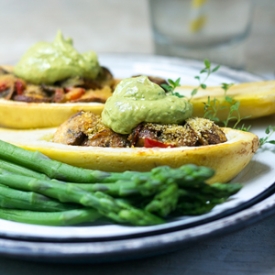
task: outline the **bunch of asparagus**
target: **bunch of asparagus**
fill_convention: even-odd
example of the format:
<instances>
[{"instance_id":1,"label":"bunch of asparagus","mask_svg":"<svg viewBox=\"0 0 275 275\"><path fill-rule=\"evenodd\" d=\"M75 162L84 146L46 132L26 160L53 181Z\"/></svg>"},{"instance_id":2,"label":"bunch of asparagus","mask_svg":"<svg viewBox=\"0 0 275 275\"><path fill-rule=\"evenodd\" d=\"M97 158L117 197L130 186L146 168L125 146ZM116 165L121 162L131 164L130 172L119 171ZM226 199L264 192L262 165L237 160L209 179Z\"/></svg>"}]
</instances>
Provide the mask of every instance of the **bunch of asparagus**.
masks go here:
<instances>
[{"instance_id":1,"label":"bunch of asparagus","mask_svg":"<svg viewBox=\"0 0 275 275\"><path fill-rule=\"evenodd\" d=\"M210 168L189 164L176 169L165 166L155 168L148 172L127 171L123 172L106 172L75 167L49 158L40 153L26 150L0 140L0 218L25 223L49 225L69 225L92 222L101 219L115 223L142 226L160 224L166 222L169 218L186 215L196 215L208 212L216 205L221 203L240 190L241 184L222 184L218 183L209 185L205 182L214 175L214 171Z\"/></svg>"}]
</instances>

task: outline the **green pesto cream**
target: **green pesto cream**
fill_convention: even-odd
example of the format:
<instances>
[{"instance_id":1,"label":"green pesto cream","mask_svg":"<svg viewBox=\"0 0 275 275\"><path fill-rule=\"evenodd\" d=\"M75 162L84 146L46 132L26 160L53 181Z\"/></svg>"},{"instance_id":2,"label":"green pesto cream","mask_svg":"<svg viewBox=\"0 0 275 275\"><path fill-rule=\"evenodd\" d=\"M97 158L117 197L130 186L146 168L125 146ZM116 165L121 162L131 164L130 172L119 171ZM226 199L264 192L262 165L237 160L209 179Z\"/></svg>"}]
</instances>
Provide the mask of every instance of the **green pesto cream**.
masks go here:
<instances>
[{"instance_id":1,"label":"green pesto cream","mask_svg":"<svg viewBox=\"0 0 275 275\"><path fill-rule=\"evenodd\" d=\"M128 78L121 81L116 88L112 96L106 101L102 116L103 123L117 133L125 134L129 134L134 127L143 122L147 122L165 124L177 124L181 123L192 115L192 106L186 98L180 98L174 95L165 93L165 91L158 85L152 82L145 76L140 76L138 77Z\"/></svg>"},{"instance_id":2,"label":"green pesto cream","mask_svg":"<svg viewBox=\"0 0 275 275\"><path fill-rule=\"evenodd\" d=\"M15 67L14 70L15 75L29 82L36 84L51 84L57 81L63 80L67 78L79 76L93 79L96 78L100 70L97 55L93 51L81 54L76 51L73 46L73 41L70 39L65 39L60 31L58 32L53 43L45 42L39 42L34 45L23 55L21 59Z\"/></svg>"}]
</instances>

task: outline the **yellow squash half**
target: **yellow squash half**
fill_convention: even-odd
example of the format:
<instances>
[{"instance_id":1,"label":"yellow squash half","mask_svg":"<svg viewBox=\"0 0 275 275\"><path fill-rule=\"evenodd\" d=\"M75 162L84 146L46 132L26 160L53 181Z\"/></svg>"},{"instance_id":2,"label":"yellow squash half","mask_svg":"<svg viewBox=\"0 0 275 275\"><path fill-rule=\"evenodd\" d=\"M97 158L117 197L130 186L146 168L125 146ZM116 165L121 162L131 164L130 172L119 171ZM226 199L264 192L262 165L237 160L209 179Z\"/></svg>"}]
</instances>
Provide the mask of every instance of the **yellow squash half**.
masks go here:
<instances>
[{"instance_id":1,"label":"yellow squash half","mask_svg":"<svg viewBox=\"0 0 275 275\"><path fill-rule=\"evenodd\" d=\"M57 127L63 122L75 113L81 110L90 110L97 114L101 113L105 104L97 103L34 103L16 102L2 99L0 102L0 127L19 129L31 129L51 127ZM227 95L240 102L239 110L241 118L248 117L252 119L265 116L270 115L275 113L275 81L264 81L262 82L256 82L237 84L234 85L227 91ZM223 103L224 93L220 86L212 87L209 86L206 90L201 89L191 101L194 107L194 111L193 116L203 117L205 104L209 95L211 100L215 98ZM195 87L187 86L182 86L176 90L188 97L190 96L191 92ZM220 120L224 120L227 116L228 112L228 108L226 108L218 114Z\"/></svg>"},{"instance_id":2,"label":"yellow squash half","mask_svg":"<svg viewBox=\"0 0 275 275\"><path fill-rule=\"evenodd\" d=\"M58 126L74 114L82 110L87 111L92 110L96 114L101 114L104 104L98 103L33 103L19 102L8 100L0 100L0 127L3 127L17 129L32 129L54 127Z\"/></svg>"},{"instance_id":3,"label":"yellow squash half","mask_svg":"<svg viewBox=\"0 0 275 275\"><path fill-rule=\"evenodd\" d=\"M53 159L77 166L93 169L108 171L119 171L132 170L147 171L157 166L166 165L173 167L178 167L185 164L192 163L213 168L216 172L215 176L208 183L219 182L227 182L239 174L250 161L258 148L258 137L252 133L236 130L229 128L223 128L227 136L228 141L222 144L197 147L159 148L108 148L71 146L54 143L50 141L53 134L56 130L54 127L50 129L30 130L12 130L0 129L0 139L19 146L26 149L35 151L36 150L41 152Z\"/></svg>"},{"instance_id":4,"label":"yellow squash half","mask_svg":"<svg viewBox=\"0 0 275 275\"><path fill-rule=\"evenodd\" d=\"M269 80L271 81L253 82L235 84L229 88L226 94L228 96L239 102L240 104L238 111L239 111L240 118L247 118L252 119L267 116L275 113L275 80ZM199 89L197 93L191 100L194 109L193 116L202 117L204 116L204 111L205 103L207 103L208 99L212 100L214 99L218 101L220 105L220 109L224 109L218 112L218 116L221 121L225 120L228 116L229 106L224 99L224 90L219 86L210 86L205 89ZM187 86L182 86L176 89L181 94L190 97L190 92L195 87ZM236 112L232 115L238 115Z\"/></svg>"}]
</instances>

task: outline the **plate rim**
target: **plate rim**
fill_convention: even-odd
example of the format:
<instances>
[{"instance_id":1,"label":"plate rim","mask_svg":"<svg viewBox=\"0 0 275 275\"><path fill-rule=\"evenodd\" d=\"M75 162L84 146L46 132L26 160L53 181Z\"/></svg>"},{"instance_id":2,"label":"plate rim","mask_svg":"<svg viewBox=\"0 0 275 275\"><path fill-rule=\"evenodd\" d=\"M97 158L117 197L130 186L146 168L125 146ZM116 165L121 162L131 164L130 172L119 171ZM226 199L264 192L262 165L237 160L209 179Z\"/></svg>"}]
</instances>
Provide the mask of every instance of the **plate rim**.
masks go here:
<instances>
[{"instance_id":1,"label":"plate rim","mask_svg":"<svg viewBox=\"0 0 275 275\"><path fill-rule=\"evenodd\" d=\"M173 231L151 236L145 236L120 240L102 241L101 240L85 242L44 242L20 240L4 238L0 238L0 255L41 262L50 262L67 263L68 259L73 263L102 263L144 258L150 256L155 256L166 253L174 252L188 247L194 243L234 232L270 216L275 213L275 194L272 195L248 208L226 217L211 222L187 229Z\"/></svg>"}]
</instances>

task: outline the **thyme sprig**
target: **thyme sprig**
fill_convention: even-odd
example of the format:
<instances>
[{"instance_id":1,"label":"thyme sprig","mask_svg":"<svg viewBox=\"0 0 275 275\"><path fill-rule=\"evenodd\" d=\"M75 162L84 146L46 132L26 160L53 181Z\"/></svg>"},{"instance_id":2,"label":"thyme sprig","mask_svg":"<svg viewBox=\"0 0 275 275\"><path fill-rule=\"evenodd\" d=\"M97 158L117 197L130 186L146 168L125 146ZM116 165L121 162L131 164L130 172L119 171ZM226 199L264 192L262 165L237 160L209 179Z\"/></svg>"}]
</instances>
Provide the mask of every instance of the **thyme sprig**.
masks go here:
<instances>
[{"instance_id":1,"label":"thyme sprig","mask_svg":"<svg viewBox=\"0 0 275 275\"><path fill-rule=\"evenodd\" d=\"M224 95L222 101L217 99L218 98L211 99L210 96L205 104L204 102L204 117L214 121L221 124L225 127L227 127L232 120L236 121L234 125L233 124L233 128L238 128L238 126L242 120L247 118L250 116L242 117L241 116L239 111L240 103L240 102L235 100L233 97L227 95L227 91L235 84L232 83L222 83L221 86L224 92ZM225 120L220 120L218 113L223 110L226 110L224 109L228 109L228 114ZM240 129L241 130L248 130L246 129L248 128L243 125Z\"/></svg>"},{"instance_id":2,"label":"thyme sprig","mask_svg":"<svg viewBox=\"0 0 275 275\"><path fill-rule=\"evenodd\" d=\"M194 88L191 92L190 100L196 95L199 89L199 88L206 89L207 87L207 85L205 83L211 74L217 71L220 67L220 65L215 66L212 70L212 65L210 61L206 59L204 61L204 65L205 67L200 71L200 75L195 76L194 78L198 80L199 84L198 87ZM205 74L206 74L204 78L202 80L202 75Z\"/></svg>"},{"instance_id":3,"label":"thyme sprig","mask_svg":"<svg viewBox=\"0 0 275 275\"><path fill-rule=\"evenodd\" d=\"M161 86L165 91L174 95L180 98L184 97L184 95L182 95L177 92L175 92L175 89L180 86L180 82L181 78L179 78L174 81L171 79L169 79L167 80L168 84L161 84Z\"/></svg>"},{"instance_id":4,"label":"thyme sprig","mask_svg":"<svg viewBox=\"0 0 275 275\"><path fill-rule=\"evenodd\" d=\"M259 139L259 144L261 148L264 144L275 144L275 140L271 139L270 139L273 134L274 134L275 130L275 126L272 126L270 125L266 128L265 133L268 136L263 137Z\"/></svg>"},{"instance_id":5,"label":"thyme sprig","mask_svg":"<svg viewBox=\"0 0 275 275\"><path fill-rule=\"evenodd\" d=\"M174 81L171 79L169 79L167 80L168 84L161 84L161 88L162 87L168 92L173 92L176 88L180 86L180 82L181 78L179 78Z\"/></svg>"},{"instance_id":6,"label":"thyme sprig","mask_svg":"<svg viewBox=\"0 0 275 275\"><path fill-rule=\"evenodd\" d=\"M250 130L250 126L246 127L244 124L239 128L238 126L242 120L249 117L241 117L239 110L240 102L235 100L234 98L227 95L227 91L235 84L231 83L221 83L221 87L224 91L224 95L222 100L215 98L211 99L210 95L204 105L204 118L211 120L226 127L228 126L230 122L235 121L233 128L237 128L246 131ZM205 59L204 62L204 68L194 78L198 80L198 86L193 89L190 94L188 101L190 102L197 93L199 89L206 89L207 87L206 82L210 75L215 72L219 70L220 65L215 66L214 68L209 60ZM168 84L162 84L161 87L165 89L165 91L179 97L185 97L179 93L174 90L180 86L181 77L175 80L169 79L167 80ZM221 120L219 117L219 112L228 108L228 114L225 120Z\"/></svg>"},{"instance_id":7,"label":"thyme sprig","mask_svg":"<svg viewBox=\"0 0 275 275\"><path fill-rule=\"evenodd\" d=\"M199 85L191 91L191 96L189 97L189 101L195 96L199 89L199 88L206 89L207 87L207 85L205 83L206 81L212 73L217 72L220 67L219 65L212 68L212 65L210 61L206 59L204 61L204 68L199 72L201 73L193 78L198 79ZM174 90L182 84L180 84L181 78L179 78L174 81L175 80L169 79L167 80L168 84L161 84L161 87L166 90L165 91L170 93L181 98L186 96L174 91ZM204 78L202 78L203 73L204 74L206 74Z\"/></svg>"}]
</instances>

